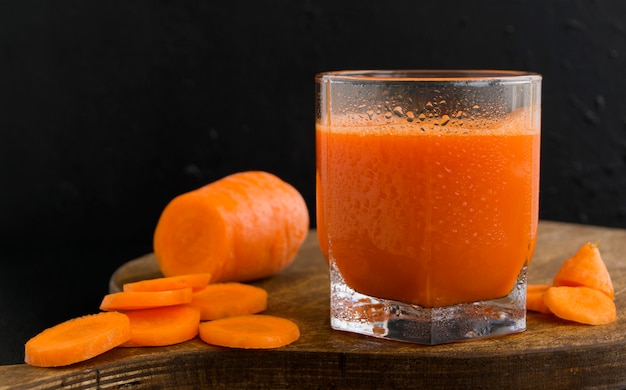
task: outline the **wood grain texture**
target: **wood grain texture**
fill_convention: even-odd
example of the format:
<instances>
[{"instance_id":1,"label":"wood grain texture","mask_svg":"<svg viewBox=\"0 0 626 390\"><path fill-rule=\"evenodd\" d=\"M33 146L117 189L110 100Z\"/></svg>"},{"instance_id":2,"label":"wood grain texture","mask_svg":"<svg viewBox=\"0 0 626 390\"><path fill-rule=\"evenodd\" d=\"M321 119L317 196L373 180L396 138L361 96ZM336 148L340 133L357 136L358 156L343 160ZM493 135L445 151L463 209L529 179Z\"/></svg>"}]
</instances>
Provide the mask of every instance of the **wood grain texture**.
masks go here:
<instances>
[{"instance_id":1,"label":"wood grain texture","mask_svg":"<svg viewBox=\"0 0 626 390\"><path fill-rule=\"evenodd\" d=\"M618 318L616 323L595 327L566 322L549 315L529 313L526 332L510 336L434 346L424 346L377 339L355 334L333 331L329 324L329 283L326 264L318 248L315 233L311 231L295 262L277 276L253 283L269 290L268 313L292 319L300 326L302 335L296 343L277 350L241 350L212 347L197 339L170 347L140 348L119 348L88 361L64 368L50 369L20 365L0 366L0 389L29 388L47 389L52 388L234 388L414 388L445 389L462 387L535 389L608 388L626 388L626 230L541 221L535 257L529 269L529 282L548 283L562 262L587 241L600 241L600 249L615 283ZM113 289L121 281L146 275L159 276L153 255L147 255L123 266L111 278Z\"/></svg>"}]
</instances>

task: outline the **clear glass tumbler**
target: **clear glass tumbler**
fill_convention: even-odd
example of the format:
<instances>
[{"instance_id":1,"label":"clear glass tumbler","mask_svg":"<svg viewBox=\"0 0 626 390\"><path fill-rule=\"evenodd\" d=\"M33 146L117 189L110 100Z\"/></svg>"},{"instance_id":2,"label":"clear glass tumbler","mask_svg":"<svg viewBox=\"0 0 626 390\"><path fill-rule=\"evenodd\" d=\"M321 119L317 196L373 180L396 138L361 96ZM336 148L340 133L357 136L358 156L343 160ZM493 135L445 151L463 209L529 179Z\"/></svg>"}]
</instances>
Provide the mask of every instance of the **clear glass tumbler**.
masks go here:
<instances>
[{"instance_id":1,"label":"clear glass tumbler","mask_svg":"<svg viewBox=\"0 0 626 390\"><path fill-rule=\"evenodd\" d=\"M331 285L331 326L335 329L384 338L426 344L435 344L521 332L526 329L526 269L534 250L538 221L541 75L515 71L472 70L448 71L408 70L370 71L331 71L316 75L316 119L317 225L320 247L329 262Z\"/></svg>"}]
</instances>

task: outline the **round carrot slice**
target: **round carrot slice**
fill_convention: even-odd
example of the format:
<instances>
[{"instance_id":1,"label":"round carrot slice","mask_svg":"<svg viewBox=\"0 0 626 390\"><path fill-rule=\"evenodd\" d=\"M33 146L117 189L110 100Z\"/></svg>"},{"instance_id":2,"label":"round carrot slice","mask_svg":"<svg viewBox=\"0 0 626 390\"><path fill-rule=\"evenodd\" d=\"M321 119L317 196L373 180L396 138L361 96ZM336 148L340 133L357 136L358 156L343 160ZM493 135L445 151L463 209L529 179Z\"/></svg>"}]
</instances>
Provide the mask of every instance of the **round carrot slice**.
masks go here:
<instances>
[{"instance_id":1,"label":"round carrot slice","mask_svg":"<svg viewBox=\"0 0 626 390\"><path fill-rule=\"evenodd\" d=\"M56 325L43 331L29 340L25 345L25 362L33 366L48 367L64 366L89 359L114 348L129 340L131 336L130 321L126 315L118 312L103 312L101 313L75 318Z\"/></svg>"},{"instance_id":2,"label":"round carrot slice","mask_svg":"<svg viewBox=\"0 0 626 390\"><path fill-rule=\"evenodd\" d=\"M133 292L134 291L139 292L143 291L145 292L171 290L191 287L193 291L197 291L207 286L211 278L211 274L207 273L199 273L195 274L191 274L142 280L140 281L125 283L123 286L123 291Z\"/></svg>"},{"instance_id":3,"label":"round carrot slice","mask_svg":"<svg viewBox=\"0 0 626 390\"><path fill-rule=\"evenodd\" d=\"M202 320L213 320L221 318L243 315L247 315L259 313L267 309L267 293L264 289L250 285L236 282L229 283L219 283L208 285L202 290L194 294L191 305L200 309L201 317Z\"/></svg>"},{"instance_id":4,"label":"round carrot slice","mask_svg":"<svg viewBox=\"0 0 626 390\"><path fill-rule=\"evenodd\" d=\"M200 321L200 313L198 309L185 305L164 307L130 311L126 313L130 321L131 335L131 339L121 346L133 347L146 346L162 346L171 345L187 341L195 337L198 333L198 328Z\"/></svg>"},{"instance_id":5,"label":"round carrot slice","mask_svg":"<svg viewBox=\"0 0 626 390\"><path fill-rule=\"evenodd\" d=\"M100 310L111 311L118 311L135 310L183 304L190 303L192 299L192 288L183 288L183 289L143 292L130 292L126 291L108 294L104 296L100 306Z\"/></svg>"},{"instance_id":6,"label":"round carrot slice","mask_svg":"<svg viewBox=\"0 0 626 390\"><path fill-rule=\"evenodd\" d=\"M225 318L201 323L199 327L199 336L205 342L212 345L235 348L254 349L265 349L278 348L292 343L299 339L300 333L298 326L293 322L287 319L268 315L246 315Z\"/></svg>"}]
</instances>

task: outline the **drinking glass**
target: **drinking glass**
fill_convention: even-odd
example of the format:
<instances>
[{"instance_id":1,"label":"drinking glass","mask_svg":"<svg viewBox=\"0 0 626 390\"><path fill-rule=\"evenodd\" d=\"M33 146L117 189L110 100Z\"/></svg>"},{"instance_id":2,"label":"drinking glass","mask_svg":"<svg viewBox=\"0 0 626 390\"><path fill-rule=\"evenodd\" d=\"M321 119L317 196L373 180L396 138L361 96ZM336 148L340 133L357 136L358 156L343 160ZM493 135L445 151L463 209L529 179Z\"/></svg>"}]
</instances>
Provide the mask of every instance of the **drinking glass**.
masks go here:
<instances>
[{"instance_id":1,"label":"drinking glass","mask_svg":"<svg viewBox=\"0 0 626 390\"><path fill-rule=\"evenodd\" d=\"M522 332L526 327L526 270L534 250L538 221L541 78L539 74L517 71L477 70L440 71L436 70L356 70L319 73L316 77L316 158L317 228L320 247L330 266L330 315L332 328L382 338L426 344L436 344Z\"/></svg>"}]
</instances>

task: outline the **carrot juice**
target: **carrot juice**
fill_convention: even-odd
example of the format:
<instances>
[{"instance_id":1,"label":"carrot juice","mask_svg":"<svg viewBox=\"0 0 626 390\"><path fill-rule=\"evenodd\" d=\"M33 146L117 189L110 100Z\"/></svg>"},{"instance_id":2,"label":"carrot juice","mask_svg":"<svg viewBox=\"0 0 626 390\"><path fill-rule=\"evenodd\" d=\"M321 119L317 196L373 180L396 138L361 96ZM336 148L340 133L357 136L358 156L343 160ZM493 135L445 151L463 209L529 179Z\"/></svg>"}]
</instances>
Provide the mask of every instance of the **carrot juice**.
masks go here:
<instances>
[{"instance_id":1,"label":"carrot juice","mask_svg":"<svg viewBox=\"0 0 626 390\"><path fill-rule=\"evenodd\" d=\"M527 121L512 118L494 124L475 126L468 122L444 126L426 119L417 124L401 121L370 125L354 126L348 123L329 126L318 123L316 129L317 152L318 230L321 248L341 273L347 285L362 294L427 307L439 307L504 297L510 293L523 267L530 261L537 232L540 129L525 128Z\"/></svg>"}]
</instances>

